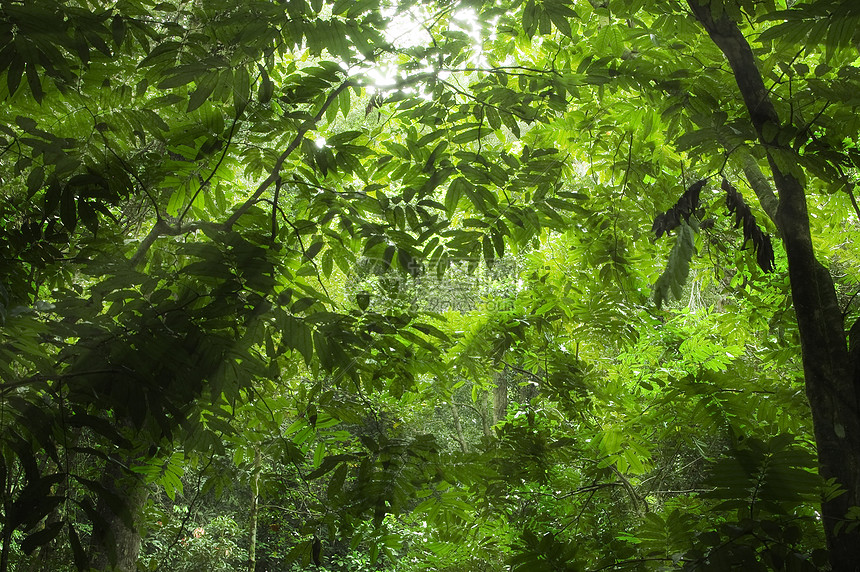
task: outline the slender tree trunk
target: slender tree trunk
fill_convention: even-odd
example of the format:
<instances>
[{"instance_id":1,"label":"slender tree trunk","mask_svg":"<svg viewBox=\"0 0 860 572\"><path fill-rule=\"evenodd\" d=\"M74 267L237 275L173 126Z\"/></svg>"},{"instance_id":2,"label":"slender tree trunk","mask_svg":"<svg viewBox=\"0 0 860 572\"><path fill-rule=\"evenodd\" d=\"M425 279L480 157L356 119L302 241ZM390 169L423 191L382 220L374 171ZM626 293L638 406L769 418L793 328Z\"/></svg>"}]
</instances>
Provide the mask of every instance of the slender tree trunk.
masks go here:
<instances>
[{"instance_id":1,"label":"slender tree trunk","mask_svg":"<svg viewBox=\"0 0 860 572\"><path fill-rule=\"evenodd\" d=\"M461 422L458 409L452 397L449 401L455 432L455 436L463 453L468 452L468 449L462 428Z\"/></svg>"},{"instance_id":2,"label":"slender tree trunk","mask_svg":"<svg viewBox=\"0 0 860 572\"><path fill-rule=\"evenodd\" d=\"M482 391L482 407L480 413L483 434L486 438L492 436L492 427L489 419L488 418L491 407L490 400L490 391Z\"/></svg>"},{"instance_id":3,"label":"slender tree trunk","mask_svg":"<svg viewBox=\"0 0 860 572\"><path fill-rule=\"evenodd\" d=\"M0 572L8 572L8 565L9 555L11 548L11 542L12 528L8 526L3 526L4 523L0 524L0 531L2 531L2 545L0 545ZM9 516L12 506L12 477L10 473L11 466L4 466L4 479L2 485L3 512L4 520ZM0 461L5 463L5 459L0 459Z\"/></svg>"},{"instance_id":4,"label":"slender tree trunk","mask_svg":"<svg viewBox=\"0 0 860 572\"><path fill-rule=\"evenodd\" d=\"M50 542L39 547L36 554L31 559L29 568L29 572L42 572L49 569L49 565L56 552L58 541L57 537ZM61 503L51 512L45 520L45 528L61 520L60 512L62 505ZM63 480L58 486L54 494L60 496L67 497L67 480Z\"/></svg>"},{"instance_id":5,"label":"slender tree trunk","mask_svg":"<svg viewBox=\"0 0 860 572\"><path fill-rule=\"evenodd\" d=\"M788 260L793 303L799 328L807 397L811 407L820 473L825 479L833 479L846 490L845 494L822 502L822 517L833 571L860 571L860 530L847 531L838 524L844 521L849 507L860 505L860 419L855 378L857 372L855 362L860 346L855 342L850 353L832 276L816 259L812 244L804 186L791 171L792 164L797 165L797 154L789 147L779 143L775 134L781 125L780 119L770 99L750 46L735 23L725 14L715 20L708 4L703 5L697 0L687 0L690 8L728 60L758 136L767 151L769 163L779 195L776 222L782 236ZM765 125L774 135L765 137Z\"/></svg>"},{"instance_id":6,"label":"slender tree trunk","mask_svg":"<svg viewBox=\"0 0 860 572\"><path fill-rule=\"evenodd\" d=\"M492 423L494 426L506 417L507 413L508 403L507 368L502 371L497 373L495 377L496 385L493 392L493 410Z\"/></svg>"},{"instance_id":7,"label":"slender tree trunk","mask_svg":"<svg viewBox=\"0 0 860 572\"><path fill-rule=\"evenodd\" d=\"M731 154L730 159L733 165L742 169L750 186L756 195L762 208L773 223L777 224L778 199L767 177L762 171L749 149L744 146L734 148L727 141L726 137L719 137L719 143Z\"/></svg>"},{"instance_id":8,"label":"slender tree trunk","mask_svg":"<svg viewBox=\"0 0 860 572\"><path fill-rule=\"evenodd\" d=\"M519 401L523 404L526 405L530 404L532 400L538 395L539 387L536 383L530 382L519 387L518 396Z\"/></svg>"},{"instance_id":9,"label":"slender tree trunk","mask_svg":"<svg viewBox=\"0 0 860 572\"><path fill-rule=\"evenodd\" d=\"M261 452L259 447L255 447L254 467L251 490L252 494L249 524L249 547L248 552L249 556L248 567L248 572L255 572L256 564L256 552L257 532L259 488L259 481L261 469Z\"/></svg>"},{"instance_id":10,"label":"slender tree trunk","mask_svg":"<svg viewBox=\"0 0 860 572\"><path fill-rule=\"evenodd\" d=\"M9 553L11 549L11 536L12 530L5 527L3 527L2 542L2 546L0 546L0 572L8 572L8 565ZM4 514L8 514L8 506L4 509Z\"/></svg>"},{"instance_id":11,"label":"slender tree trunk","mask_svg":"<svg viewBox=\"0 0 860 572\"><path fill-rule=\"evenodd\" d=\"M129 527L125 519L106 501L106 496L102 494L96 509L101 519L93 523L92 545L92 567L100 571L125 572L136 572L141 539L138 521L148 493L145 483L136 475L129 475L117 462L108 462L100 483L113 498L123 503L128 514L131 518L133 526Z\"/></svg>"}]
</instances>

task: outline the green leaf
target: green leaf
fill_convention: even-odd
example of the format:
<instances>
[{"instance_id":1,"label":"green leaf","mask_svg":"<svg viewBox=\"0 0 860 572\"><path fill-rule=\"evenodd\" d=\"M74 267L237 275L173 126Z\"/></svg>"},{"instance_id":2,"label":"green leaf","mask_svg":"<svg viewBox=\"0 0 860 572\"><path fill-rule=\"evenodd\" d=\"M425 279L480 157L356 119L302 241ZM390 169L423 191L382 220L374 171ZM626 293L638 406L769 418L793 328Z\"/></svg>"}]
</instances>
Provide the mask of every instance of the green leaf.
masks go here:
<instances>
[{"instance_id":1,"label":"green leaf","mask_svg":"<svg viewBox=\"0 0 860 572\"><path fill-rule=\"evenodd\" d=\"M326 447L323 441L318 442L314 453L313 464L314 468L318 468L321 466L323 459L325 455Z\"/></svg>"},{"instance_id":2,"label":"green leaf","mask_svg":"<svg viewBox=\"0 0 860 572\"><path fill-rule=\"evenodd\" d=\"M310 364L313 354L313 341L311 329L303 322L287 314L284 319L284 329L282 334L284 341L289 347L298 351L303 357L306 364Z\"/></svg>"},{"instance_id":3,"label":"green leaf","mask_svg":"<svg viewBox=\"0 0 860 572\"><path fill-rule=\"evenodd\" d=\"M495 260L495 253L493 244L489 236L484 235L482 239L482 244L483 256L485 261L488 266L492 266Z\"/></svg>"},{"instance_id":4,"label":"green leaf","mask_svg":"<svg viewBox=\"0 0 860 572\"><path fill-rule=\"evenodd\" d=\"M459 177L452 180L445 195L445 207L449 216L453 214L457 208L458 203L464 192L470 185L464 178Z\"/></svg>"},{"instance_id":5,"label":"green leaf","mask_svg":"<svg viewBox=\"0 0 860 572\"><path fill-rule=\"evenodd\" d=\"M43 97L42 87L40 78L34 62L28 62L26 69L26 74L29 87L34 98L38 104L41 104Z\"/></svg>"},{"instance_id":6,"label":"green leaf","mask_svg":"<svg viewBox=\"0 0 860 572\"><path fill-rule=\"evenodd\" d=\"M7 85L10 96L15 94L21 82L25 67L25 60L19 56L13 59L7 73Z\"/></svg>"},{"instance_id":7,"label":"green leaf","mask_svg":"<svg viewBox=\"0 0 860 572\"><path fill-rule=\"evenodd\" d=\"M308 247L304 253L305 258L310 261L314 259L314 258L321 250L324 244L322 241L317 241L312 244Z\"/></svg>"},{"instance_id":8,"label":"green leaf","mask_svg":"<svg viewBox=\"0 0 860 572\"><path fill-rule=\"evenodd\" d=\"M250 98L251 80L247 67L241 64L236 70L234 77L233 88L233 94L234 110L237 117L245 108L249 102Z\"/></svg>"},{"instance_id":9,"label":"green leaf","mask_svg":"<svg viewBox=\"0 0 860 572\"><path fill-rule=\"evenodd\" d=\"M124 40L126 32L126 26L123 17L118 14L112 18L111 27L112 36L116 49L120 48Z\"/></svg>"},{"instance_id":10,"label":"green leaf","mask_svg":"<svg viewBox=\"0 0 860 572\"><path fill-rule=\"evenodd\" d=\"M69 540L72 551L75 566L79 571L88 570L89 568L89 560L82 546L77 533L72 524L68 522L69 536Z\"/></svg>"},{"instance_id":11,"label":"green leaf","mask_svg":"<svg viewBox=\"0 0 860 572\"><path fill-rule=\"evenodd\" d=\"M75 230L77 223L76 197L72 188L68 185L63 188L60 200L60 216L63 224L69 232L73 232Z\"/></svg>"},{"instance_id":12,"label":"green leaf","mask_svg":"<svg viewBox=\"0 0 860 572\"><path fill-rule=\"evenodd\" d=\"M258 102L262 104L268 103L272 97L274 89L274 85L270 78L266 69L261 66L258 66L260 71L260 83L258 89Z\"/></svg>"},{"instance_id":13,"label":"green leaf","mask_svg":"<svg viewBox=\"0 0 860 572\"><path fill-rule=\"evenodd\" d=\"M170 197L166 210L171 216L178 217L184 208L186 197L186 188L184 184L174 190Z\"/></svg>"},{"instance_id":14,"label":"green leaf","mask_svg":"<svg viewBox=\"0 0 860 572\"><path fill-rule=\"evenodd\" d=\"M527 0L523 13L523 17L522 22L523 30L527 37L531 37L535 34L539 21L539 13L536 4L534 0Z\"/></svg>"},{"instance_id":15,"label":"green leaf","mask_svg":"<svg viewBox=\"0 0 860 572\"><path fill-rule=\"evenodd\" d=\"M203 70L198 66L181 66L171 70L172 73L160 81L157 87L162 90L166 89L182 87L196 80Z\"/></svg>"},{"instance_id":16,"label":"green leaf","mask_svg":"<svg viewBox=\"0 0 860 572\"><path fill-rule=\"evenodd\" d=\"M312 335L313 339L313 345L315 352L320 364L324 370L331 371L335 364L333 357L333 353L328 340L320 331L315 330Z\"/></svg>"},{"instance_id":17,"label":"green leaf","mask_svg":"<svg viewBox=\"0 0 860 572\"><path fill-rule=\"evenodd\" d=\"M365 311L368 307L370 303L370 295L368 291L364 291L356 293L356 302L360 310Z\"/></svg>"},{"instance_id":18,"label":"green leaf","mask_svg":"<svg viewBox=\"0 0 860 572\"><path fill-rule=\"evenodd\" d=\"M553 24L561 33L570 38L573 38L571 27L567 17L563 12L550 8L549 3L547 6L546 12Z\"/></svg>"},{"instance_id":19,"label":"green leaf","mask_svg":"<svg viewBox=\"0 0 860 572\"><path fill-rule=\"evenodd\" d=\"M62 529L65 523L61 521L46 524L44 528L27 536L21 543L21 550L26 554L30 554L37 548L45 545L51 542L59 533Z\"/></svg>"},{"instance_id":20,"label":"green leaf","mask_svg":"<svg viewBox=\"0 0 860 572\"><path fill-rule=\"evenodd\" d=\"M33 168L28 176L27 180L28 198L31 198L42 186L44 182L44 171L43 167L40 166Z\"/></svg>"},{"instance_id":21,"label":"green leaf","mask_svg":"<svg viewBox=\"0 0 860 572\"><path fill-rule=\"evenodd\" d=\"M341 497L344 491L344 485L348 470L348 465L345 463L340 463L335 470L335 471L331 478L327 487L327 494L329 498L336 499Z\"/></svg>"},{"instance_id":22,"label":"green leaf","mask_svg":"<svg viewBox=\"0 0 860 572\"><path fill-rule=\"evenodd\" d=\"M138 68L143 68L151 66L161 61L175 61L178 52L182 47L182 43L177 41L165 41L152 49L148 56L142 59L138 65Z\"/></svg>"},{"instance_id":23,"label":"green leaf","mask_svg":"<svg viewBox=\"0 0 860 572\"><path fill-rule=\"evenodd\" d=\"M216 72L211 72L203 76L203 77L198 83L196 88L189 98L189 102L186 111L188 114L201 106L210 96L218 84L219 76Z\"/></svg>"}]
</instances>

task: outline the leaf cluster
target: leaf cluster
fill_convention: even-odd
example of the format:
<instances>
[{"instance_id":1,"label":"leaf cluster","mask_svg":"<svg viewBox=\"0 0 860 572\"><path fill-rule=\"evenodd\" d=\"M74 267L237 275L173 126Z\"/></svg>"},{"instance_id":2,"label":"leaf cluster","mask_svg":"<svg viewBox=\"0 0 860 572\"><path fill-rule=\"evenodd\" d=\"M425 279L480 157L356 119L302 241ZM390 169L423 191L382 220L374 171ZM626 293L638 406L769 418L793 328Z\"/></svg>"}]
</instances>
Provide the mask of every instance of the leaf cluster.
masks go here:
<instances>
[{"instance_id":1,"label":"leaf cluster","mask_svg":"<svg viewBox=\"0 0 860 572\"><path fill-rule=\"evenodd\" d=\"M751 241L758 265L765 272L773 272L775 268L773 247L769 235L763 232L756 222L755 217L737 189L723 178L722 187L726 194L726 204L730 215L734 215L734 222L735 228L743 228L744 246L747 241Z\"/></svg>"}]
</instances>

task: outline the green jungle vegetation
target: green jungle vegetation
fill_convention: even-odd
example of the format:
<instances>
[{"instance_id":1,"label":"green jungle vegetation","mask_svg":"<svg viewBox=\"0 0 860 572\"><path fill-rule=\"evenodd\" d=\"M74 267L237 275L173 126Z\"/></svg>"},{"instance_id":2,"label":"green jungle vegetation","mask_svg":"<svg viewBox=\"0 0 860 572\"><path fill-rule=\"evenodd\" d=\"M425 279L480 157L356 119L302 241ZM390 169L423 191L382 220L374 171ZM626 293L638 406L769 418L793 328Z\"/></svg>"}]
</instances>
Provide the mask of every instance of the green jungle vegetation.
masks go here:
<instances>
[{"instance_id":1,"label":"green jungle vegetation","mask_svg":"<svg viewBox=\"0 0 860 572\"><path fill-rule=\"evenodd\" d=\"M1 0L0 33L0 571L443 571L858 570L860 562L860 267L856 246L860 225L860 1L823 0Z\"/></svg>"}]
</instances>

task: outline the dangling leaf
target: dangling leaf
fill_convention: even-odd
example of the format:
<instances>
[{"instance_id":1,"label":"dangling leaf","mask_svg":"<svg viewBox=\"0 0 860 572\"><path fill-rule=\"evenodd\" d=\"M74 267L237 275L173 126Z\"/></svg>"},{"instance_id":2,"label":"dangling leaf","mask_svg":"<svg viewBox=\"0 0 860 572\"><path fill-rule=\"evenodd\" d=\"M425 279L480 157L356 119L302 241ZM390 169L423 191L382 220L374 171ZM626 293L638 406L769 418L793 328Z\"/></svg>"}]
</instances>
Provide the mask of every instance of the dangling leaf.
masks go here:
<instances>
[{"instance_id":1,"label":"dangling leaf","mask_svg":"<svg viewBox=\"0 0 860 572\"><path fill-rule=\"evenodd\" d=\"M741 194L724 178L721 187L726 193L726 203L730 214L734 214L735 220L735 228L743 228L744 238L744 247L747 241L752 241L757 263L764 272L773 272L775 268L774 255L772 244L769 235L764 233L757 224L756 220L749 207L743 200Z\"/></svg>"},{"instance_id":2,"label":"dangling leaf","mask_svg":"<svg viewBox=\"0 0 860 572\"><path fill-rule=\"evenodd\" d=\"M655 219L652 226L652 231L656 233L657 238L679 226L682 220L689 222L690 216L698 209L700 200L700 193L707 180L700 180L690 186L679 199L674 206L665 212L658 215Z\"/></svg>"},{"instance_id":3,"label":"dangling leaf","mask_svg":"<svg viewBox=\"0 0 860 572\"><path fill-rule=\"evenodd\" d=\"M692 256L695 251L695 232L693 227L682 219L676 241L670 253L666 268L655 284L653 298L658 308L668 299L670 291L675 299L680 299L689 271L689 266ZM692 223L695 224L695 218Z\"/></svg>"}]
</instances>

